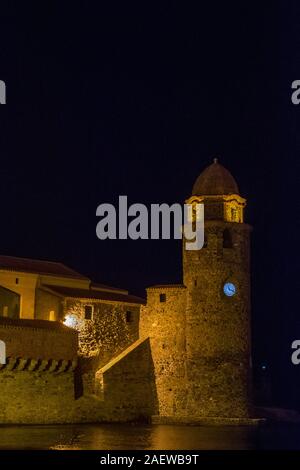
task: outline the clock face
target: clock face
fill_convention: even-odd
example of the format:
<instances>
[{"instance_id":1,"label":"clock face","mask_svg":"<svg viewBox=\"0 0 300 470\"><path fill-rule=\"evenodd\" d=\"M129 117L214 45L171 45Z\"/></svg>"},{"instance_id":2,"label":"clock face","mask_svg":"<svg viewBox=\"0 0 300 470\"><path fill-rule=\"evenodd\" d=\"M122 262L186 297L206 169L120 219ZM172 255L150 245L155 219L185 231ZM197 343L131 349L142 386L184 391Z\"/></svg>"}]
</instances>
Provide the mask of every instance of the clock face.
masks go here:
<instances>
[{"instance_id":1,"label":"clock face","mask_svg":"<svg viewBox=\"0 0 300 470\"><path fill-rule=\"evenodd\" d=\"M235 295L236 293L236 287L233 283L229 282L228 282L224 284L223 290L225 295L230 297Z\"/></svg>"}]
</instances>

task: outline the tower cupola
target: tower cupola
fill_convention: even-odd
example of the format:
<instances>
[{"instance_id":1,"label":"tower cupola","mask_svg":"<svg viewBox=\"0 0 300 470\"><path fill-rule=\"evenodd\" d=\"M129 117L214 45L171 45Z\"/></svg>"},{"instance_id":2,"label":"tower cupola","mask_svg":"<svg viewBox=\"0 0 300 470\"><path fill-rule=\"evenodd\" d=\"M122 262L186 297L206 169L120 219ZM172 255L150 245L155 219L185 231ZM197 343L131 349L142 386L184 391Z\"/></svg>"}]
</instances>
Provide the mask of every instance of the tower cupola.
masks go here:
<instances>
[{"instance_id":1,"label":"tower cupola","mask_svg":"<svg viewBox=\"0 0 300 470\"><path fill-rule=\"evenodd\" d=\"M240 196L238 185L230 172L219 163L217 158L214 158L213 163L204 169L195 181L192 191L192 196L186 202L190 204L204 203L204 216L205 220L221 220L227 222L243 223L243 211L246 204L246 200Z\"/></svg>"}]
</instances>

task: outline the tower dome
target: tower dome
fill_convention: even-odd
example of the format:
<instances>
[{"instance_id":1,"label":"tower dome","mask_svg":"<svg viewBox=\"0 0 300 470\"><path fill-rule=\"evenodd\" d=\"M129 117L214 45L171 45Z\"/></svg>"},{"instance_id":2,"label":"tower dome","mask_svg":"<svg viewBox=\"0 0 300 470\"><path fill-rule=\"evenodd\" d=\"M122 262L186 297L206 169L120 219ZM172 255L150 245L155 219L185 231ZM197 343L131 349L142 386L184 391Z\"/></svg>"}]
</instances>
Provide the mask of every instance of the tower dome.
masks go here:
<instances>
[{"instance_id":1,"label":"tower dome","mask_svg":"<svg viewBox=\"0 0 300 470\"><path fill-rule=\"evenodd\" d=\"M217 159L215 158L213 163L204 169L204 170L198 177L193 187L192 194L202 196L209 195L218 195L239 194L239 189L237 184L235 180L229 171L220 164L219 164Z\"/></svg>"}]
</instances>

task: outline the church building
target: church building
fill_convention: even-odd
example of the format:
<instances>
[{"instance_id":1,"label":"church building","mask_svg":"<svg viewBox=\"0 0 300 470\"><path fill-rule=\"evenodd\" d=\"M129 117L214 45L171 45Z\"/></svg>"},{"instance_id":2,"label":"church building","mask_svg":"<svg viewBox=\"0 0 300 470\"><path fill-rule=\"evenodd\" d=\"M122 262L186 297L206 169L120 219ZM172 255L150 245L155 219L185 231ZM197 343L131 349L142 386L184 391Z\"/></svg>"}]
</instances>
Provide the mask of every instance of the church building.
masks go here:
<instances>
[{"instance_id":1,"label":"church building","mask_svg":"<svg viewBox=\"0 0 300 470\"><path fill-rule=\"evenodd\" d=\"M251 417L250 251L250 226L243 221L246 201L240 194L238 186L232 175L216 159L198 177L186 202L192 205L204 203L204 246L199 250L186 250L183 239L183 275L181 284L157 285L147 288L147 301L129 294L126 290L93 283L90 279L59 263L0 256L0 339L6 344L7 361L0 366L0 423L19 423L116 422L142 420L164 423L212 423L249 424L254 422Z\"/></svg>"},{"instance_id":2,"label":"church building","mask_svg":"<svg viewBox=\"0 0 300 470\"><path fill-rule=\"evenodd\" d=\"M244 209L247 201L239 194L238 185L230 173L216 160L198 176L186 204L204 203L205 242L203 248L197 251L186 250L183 242L183 283L179 285L156 285L147 289L147 304L142 310L140 325L140 336L149 336L155 371L159 413L161 416L182 418L188 421L198 417L250 417L251 377L250 296L249 236L251 227L244 222Z\"/></svg>"}]
</instances>

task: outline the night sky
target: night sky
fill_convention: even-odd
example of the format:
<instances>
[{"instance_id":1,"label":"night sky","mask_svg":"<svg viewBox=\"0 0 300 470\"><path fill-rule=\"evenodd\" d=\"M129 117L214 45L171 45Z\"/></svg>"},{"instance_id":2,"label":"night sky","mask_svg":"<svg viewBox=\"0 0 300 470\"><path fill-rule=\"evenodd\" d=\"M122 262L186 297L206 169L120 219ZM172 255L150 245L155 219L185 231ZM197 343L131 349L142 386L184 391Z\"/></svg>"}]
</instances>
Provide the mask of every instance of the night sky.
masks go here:
<instances>
[{"instance_id":1,"label":"night sky","mask_svg":"<svg viewBox=\"0 0 300 470\"><path fill-rule=\"evenodd\" d=\"M300 79L299 32L300 9L296 0L287 2L238 2L234 5L210 2L160 2L159 6L143 2L55 2L1 2L0 21L0 77L7 85L7 105L0 108L1 215L0 254L61 261L97 281L127 288L133 293L145 296L144 287L152 284L181 282L181 241L101 241L96 238L96 207L102 202L117 203L119 195L127 195L130 203L139 202L144 204L181 202L190 195L195 178L215 157L232 172L239 185L241 194L248 199L246 219L254 228L252 238L253 353L256 378L261 381L263 373L272 385L272 404L300 409L300 367L290 364L291 342L300 337L298 264L299 260L299 192L300 108L291 104L291 81Z\"/></svg>"}]
</instances>

